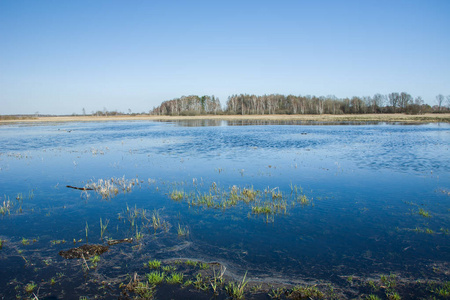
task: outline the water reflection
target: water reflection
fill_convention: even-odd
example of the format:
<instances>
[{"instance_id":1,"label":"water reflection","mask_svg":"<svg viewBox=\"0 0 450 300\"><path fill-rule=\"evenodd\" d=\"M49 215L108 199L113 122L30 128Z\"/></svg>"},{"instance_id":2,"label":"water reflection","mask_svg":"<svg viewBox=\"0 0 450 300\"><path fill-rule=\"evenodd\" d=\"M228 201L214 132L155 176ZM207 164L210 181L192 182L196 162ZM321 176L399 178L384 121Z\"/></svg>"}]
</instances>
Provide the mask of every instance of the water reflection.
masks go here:
<instances>
[{"instance_id":1,"label":"water reflection","mask_svg":"<svg viewBox=\"0 0 450 300\"><path fill-rule=\"evenodd\" d=\"M318 126L322 125L324 126L331 125L335 126L344 125L413 125L419 125L422 123L406 122L394 122L366 121L323 121L301 120L284 120L250 119L228 120L206 119L202 120L178 120L170 121L162 120L157 122L172 123L178 126L185 127L219 126L242 126L265 125L311 125Z\"/></svg>"}]
</instances>

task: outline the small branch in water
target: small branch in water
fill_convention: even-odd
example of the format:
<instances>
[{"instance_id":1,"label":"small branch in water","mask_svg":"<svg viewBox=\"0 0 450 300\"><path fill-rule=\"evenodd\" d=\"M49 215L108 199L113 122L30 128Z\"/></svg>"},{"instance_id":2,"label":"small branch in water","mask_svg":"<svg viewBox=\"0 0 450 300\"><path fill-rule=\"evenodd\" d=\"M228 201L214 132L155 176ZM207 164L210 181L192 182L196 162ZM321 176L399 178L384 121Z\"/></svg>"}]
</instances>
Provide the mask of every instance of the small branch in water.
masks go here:
<instances>
[{"instance_id":1,"label":"small branch in water","mask_svg":"<svg viewBox=\"0 0 450 300\"><path fill-rule=\"evenodd\" d=\"M93 188L89 188L81 187L83 188L71 186L70 185L66 185L67 188L71 188L73 189L86 191L87 190L93 190Z\"/></svg>"},{"instance_id":2,"label":"small branch in water","mask_svg":"<svg viewBox=\"0 0 450 300\"><path fill-rule=\"evenodd\" d=\"M133 238L124 238L126 239L118 240L111 240L107 241L107 244L110 245L114 245L127 242L127 243L131 243L133 242Z\"/></svg>"},{"instance_id":3,"label":"small branch in water","mask_svg":"<svg viewBox=\"0 0 450 300\"><path fill-rule=\"evenodd\" d=\"M86 266L87 270L91 270L90 269L88 265L84 256L84 254L80 254L82 255L82 258Z\"/></svg>"}]
</instances>

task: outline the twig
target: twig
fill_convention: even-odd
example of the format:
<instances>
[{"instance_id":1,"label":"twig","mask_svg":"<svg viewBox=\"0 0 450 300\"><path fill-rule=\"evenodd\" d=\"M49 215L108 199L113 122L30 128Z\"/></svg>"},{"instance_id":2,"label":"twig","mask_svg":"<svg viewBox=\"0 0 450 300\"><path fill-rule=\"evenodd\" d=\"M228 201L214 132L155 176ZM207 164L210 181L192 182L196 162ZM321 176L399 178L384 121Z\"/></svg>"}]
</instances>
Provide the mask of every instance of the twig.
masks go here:
<instances>
[{"instance_id":1,"label":"twig","mask_svg":"<svg viewBox=\"0 0 450 300\"><path fill-rule=\"evenodd\" d=\"M94 190L93 188L89 188L81 187L83 188L71 186L70 185L66 185L67 188L71 188L73 189L86 191L89 190Z\"/></svg>"},{"instance_id":2,"label":"twig","mask_svg":"<svg viewBox=\"0 0 450 300\"><path fill-rule=\"evenodd\" d=\"M90 269L84 256L84 254L82 254L82 257L88 271L89 269L90 271Z\"/></svg>"}]
</instances>

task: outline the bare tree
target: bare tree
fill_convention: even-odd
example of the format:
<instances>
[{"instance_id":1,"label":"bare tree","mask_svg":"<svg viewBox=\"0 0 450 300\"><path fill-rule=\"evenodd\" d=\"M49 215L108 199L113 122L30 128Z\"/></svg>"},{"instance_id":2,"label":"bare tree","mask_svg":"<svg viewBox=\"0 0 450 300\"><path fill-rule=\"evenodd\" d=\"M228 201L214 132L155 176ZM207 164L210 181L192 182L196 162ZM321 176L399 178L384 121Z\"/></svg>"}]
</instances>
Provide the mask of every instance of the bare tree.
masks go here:
<instances>
[{"instance_id":1,"label":"bare tree","mask_svg":"<svg viewBox=\"0 0 450 300\"><path fill-rule=\"evenodd\" d=\"M444 100L444 96L441 94L440 94L436 96L436 101L439 108L439 111L441 111L441 107Z\"/></svg>"},{"instance_id":2,"label":"bare tree","mask_svg":"<svg viewBox=\"0 0 450 300\"><path fill-rule=\"evenodd\" d=\"M375 109L377 109L383 106L386 99L387 98L383 95L378 93L374 95L372 99L373 99L373 107L374 111L372 112L376 112Z\"/></svg>"},{"instance_id":3,"label":"bare tree","mask_svg":"<svg viewBox=\"0 0 450 300\"><path fill-rule=\"evenodd\" d=\"M395 113L397 105L398 105L399 100L400 96L399 93L390 93L388 96L389 100L389 104L393 107L394 111L394 113Z\"/></svg>"},{"instance_id":4,"label":"bare tree","mask_svg":"<svg viewBox=\"0 0 450 300\"><path fill-rule=\"evenodd\" d=\"M408 105L412 104L413 100L413 97L409 94L405 92L403 92L400 94L399 101L399 106L405 111L408 106Z\"/></svg>"},{"instance_id":5,"label":"bare tree","mask_svg":"<svg viewBox=\"0 0 450 300\"><path fill-rule=\"evenodd\" d=\"M414 100L414 104L417 105L423 105L424 103L424 101L421 96L419 96Z\"/></svg>"}]
</instances>

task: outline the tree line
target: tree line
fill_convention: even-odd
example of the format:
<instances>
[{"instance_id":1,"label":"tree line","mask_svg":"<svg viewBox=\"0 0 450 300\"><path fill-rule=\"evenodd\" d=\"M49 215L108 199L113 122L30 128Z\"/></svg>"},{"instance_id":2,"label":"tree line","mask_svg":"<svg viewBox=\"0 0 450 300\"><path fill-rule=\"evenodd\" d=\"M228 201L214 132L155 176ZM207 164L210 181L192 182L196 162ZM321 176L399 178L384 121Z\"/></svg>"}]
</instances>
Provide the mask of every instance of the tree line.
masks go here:
<instances>
[{"instance_id":1,"label":"tree line","mask_svg":"<svg viewBox=\"0 0 450 300\"><path fill-rule=\"evenodd\" d=\"M450 111L450 95L446 97L442 95L436 96L436 103L433 107L425 103L421 97L414 98L409 94L405 92L394 92L387 95L377 94L372 96L345 98L338 98L334 96L301 96L274 94L258 96L256 95L242 94L229 96L225 107L223 110L218 98L214 96L185 96L162 102L160 106L153 108L149 113L155 115L188 115L211 114L232 114L249 115L254 114L258 115L265 114L355 114L378 113L397 113L420 114L432 112L446 112Z\"/></svg>"},{"instance_id":2,"label":"tree line","mask_svg":"<svg viewBox=\"0 0 450 300\"><path fill-rule=\"evenodd\" d=\"M184 96L170 100L162 102L160 106L154 108L149 114L160 115L188 115L209 114L213 114L222 113L222 108L219 99L214 96L215 95L209 96L206 95L202 96L192 95L190 96Z\"/></svg>"}]
</instances>

